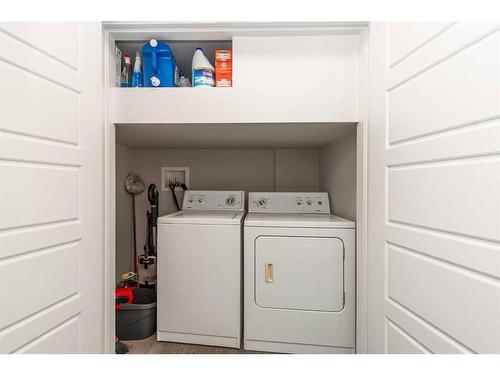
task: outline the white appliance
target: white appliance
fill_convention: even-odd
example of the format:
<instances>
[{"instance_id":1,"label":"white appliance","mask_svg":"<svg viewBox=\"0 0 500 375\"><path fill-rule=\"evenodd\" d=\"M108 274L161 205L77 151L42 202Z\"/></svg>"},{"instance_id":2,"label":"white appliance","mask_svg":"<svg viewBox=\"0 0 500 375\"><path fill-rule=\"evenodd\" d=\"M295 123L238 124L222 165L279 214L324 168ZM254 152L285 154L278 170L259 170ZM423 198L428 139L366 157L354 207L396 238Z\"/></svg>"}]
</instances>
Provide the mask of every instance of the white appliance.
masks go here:
<instances>
[{"instance_id":1,"label":"white appliance","mask_svg":"<svg viewBox=\"0 0 500 375\"><path fill-rule=\"evenodd\" d=\"M244 348L250 350L297 353L354 353L355 342L355 223L330 214L328 193L249 193L249 211L244 223Z\"/></svg>"},{"instance_id":2,"label":"white appliance","mask_svg":"<svg viewBox=\"0 0 500 375\"><path fill-rule=\"evenodd\" d=\"M231 347L239 348L241 340L241 227L244 216L244 191L185 191L182 211L158 218L158 285L157 340Z\"/></svg>"}]
</instances>

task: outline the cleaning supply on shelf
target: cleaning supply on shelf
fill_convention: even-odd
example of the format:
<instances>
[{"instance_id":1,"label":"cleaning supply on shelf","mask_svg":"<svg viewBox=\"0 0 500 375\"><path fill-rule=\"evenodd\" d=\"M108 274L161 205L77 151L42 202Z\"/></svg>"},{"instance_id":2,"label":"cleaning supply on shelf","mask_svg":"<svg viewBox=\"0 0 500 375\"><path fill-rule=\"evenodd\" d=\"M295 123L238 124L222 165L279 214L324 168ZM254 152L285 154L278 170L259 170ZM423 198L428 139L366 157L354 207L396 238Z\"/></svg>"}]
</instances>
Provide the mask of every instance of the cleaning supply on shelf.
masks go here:
<instances>
[{"instance_id":1,"label":"cleaning supply on shelf","mask_svg":"<svg viewBox=\"0 0 500 375\"><path fill-rule=\"evenodd\" d=\"M136 51L136 54L132 76L132 87L143 87L143 77L141 69L141 57L139 51Z\"/></svg>"},{"instance_id":2,"label":"cleaning supply on shelf","mask_svg":"<svg viewBox=\"0 0 500 375\"><path fill-rule=\"evenodd\" d=\"M195 51L192 61L192 83L193 87L215 87L215 81L214 77L215 69L208 60L203 53L202 48L198 47Z\"/></svg>"},{"instance_id":3,"label":"cleaning supply on shelf","mask_svg":"<svg viewBox=\"0 0 500 375\"><path fill-rule=\"evenodd\" d=\"M216 49L215 52L215 65L216 83L216 87L232 87L232 50L226 50Z\"/></svg>"},{"instance_id":4,"label":"cleaning supply on shelf","mask_svg":"<svg viewBox=\"0 0 500 375\"><path fill-rule=\"evenodd\" d=\"M122 54L121 50L117 47L115 45L115 85L118 87L122 86L121 85L122 64Z\"/></svg>"},{"instance_id":5,"label":"cleaning supply on shelf","mask_svg":"<svg viewBox=\"0 0 500 375\"><path fill-rule=\"evenodd\" d=\"M179 87L191 87L191 83L189 79L186 77L182 71L180 71Z\"/></svg>"},{"instance_id":6,"label":"cleaning supply on shelf","mask_svg":"<svg viewBox=\"0 0 500 375\"><path fill-rule=\"evenodd\" d=\"M130 87L131 85L131 59L129 54L125 53L124 56L124 63L122 71L121 86L122 87Z\"/></svg>"},{"instance_id":7,"label":"cleaning supply on shelf","mask_svg":"<svg viewBox=\"0 0 500 375\"><path fill-rule=\"evenodd\" d=\"M144 87L174 87L179 86L179 72L175 58L171 49L166 43L152 39L142 47Z\"/></svg>"}]
</instances>

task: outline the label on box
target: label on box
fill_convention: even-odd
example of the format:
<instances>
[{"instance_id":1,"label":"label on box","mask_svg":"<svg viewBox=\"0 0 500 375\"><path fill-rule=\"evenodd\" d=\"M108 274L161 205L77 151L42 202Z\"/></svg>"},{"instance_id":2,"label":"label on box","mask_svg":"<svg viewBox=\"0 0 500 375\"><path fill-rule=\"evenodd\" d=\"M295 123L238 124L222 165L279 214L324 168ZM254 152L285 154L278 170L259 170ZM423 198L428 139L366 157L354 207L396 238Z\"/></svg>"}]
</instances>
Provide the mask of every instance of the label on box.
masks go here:
<instances>
[{"instance_id":1,"label":"label on box","mask_svg":"<svg viewBox=\"0 0 500 375\"><path fill-rule=\"evenodd\" d=\"M219 71L232 71L232 50L216 50L215 53L215 64L216 72Z\"/></svg>"},{"instance_id":2,"label":"label on box","mask_svg":"<svg viewBox=\"0 0 500 375\"><path fill-rule=\"evenodd\" d=\"M217 72L216 75L216 87L232 87L232 72L230 71L228 72Z\"/></svg>"},{"instance_id":3,"label":"label on box","mask_svg":"<svg viewBox=\"0 0 500 375\"><path fill-rule=\"evenodd\" d=\"M232 87L232 50L216 50L215 53L216 85L218 87Z\"/></svg>"}]
</instances>

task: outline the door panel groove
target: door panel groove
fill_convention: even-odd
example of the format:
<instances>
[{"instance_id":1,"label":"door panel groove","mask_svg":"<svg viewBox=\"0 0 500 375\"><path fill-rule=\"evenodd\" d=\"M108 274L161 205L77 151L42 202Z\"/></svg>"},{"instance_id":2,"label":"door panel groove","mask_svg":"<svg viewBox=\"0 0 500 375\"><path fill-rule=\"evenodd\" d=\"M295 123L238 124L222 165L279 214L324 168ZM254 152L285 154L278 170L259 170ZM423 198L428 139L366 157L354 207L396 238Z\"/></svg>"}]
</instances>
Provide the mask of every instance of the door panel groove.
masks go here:
<instances>
[{"instance_id":1,"label":"door panel groove","mask_svg":"<svg viewBox=\"0 0 500 375\"><path fill-rule=\"evenodd\" d=\"M396 149L396 148L411 145L415 143L427 141L437 137L449 135L453 135L453 133L475 127L487 126L491 125L490 122L499 119L500 115L496 115L492 116L489 116L475 120L449 127L438 129L435 131L420 134L410 137L393 141L389 140L387 150Z\"/></svg>"},{"instance_id":2,"label":"door panel groove","mask_svg":"<svg viewBox=\"0 0 500 375\"><path fill-rule=\"evenodd\" d=\"M469 48L474 46L478 43L493 35L500 30L498 27L457 49L451 53L441 58L417 72L410 75L399 82L393 84L387 87L387 92L391 92L427 72L446 61L465 51Z\"/></svg>"},{"instance_id":3,"label":"door panel groove","mask_svg":"<svg viewBox=\"0 0 500 375\"><path fill-rule=\"evenodd\" d=\"M476 352L441 329L433 324L410 309L398 301L388 296L387 302L396 306L401 310L402 310L416 320L420 322L433 330L437 331L440 335L445 336L448 340L452 341L457 345L461 347L467 352L472 354Z\"/></svg>"},{"instance_id":4,"label":"door panel groove","mask_svg":"<svg viewBox=\"0 0 500 375\"><path fill-rule=\"evenodd\" d=\"M50 162L50 163L42 161L39 162L35 160L34 161L18 160L10 160L7 158L2 158L0 161L0 165L15 166L23 168L27 167L40 168L52 169L72 171L77 171L81 170L82 165L74 165L63 163L54 163Z\"/></svg>"},{"instance_id":5,"label":"door panel groove","mask_svg":"<svg viewBox=\"0 0 500 375\"><path fill-rule=\"evenodd\" d=\"M24 227L9 231L0 232L0 259L7 258L42 249L78 241L82 239L82 223L79 219L71 221L53 224L46 224L28 228Z\"/></svg>"},{"instance_id":6,"label":"door panel groove","mask_svg":"<svg viewBox=\"0 0 500 375\"><path fill-rule=\"evenodd\" d=\"M24 67L9 59L1 55L0 56L0 61L22 71L30 74L39 79L41 79L72 92L76 94L81 94L81 90L73 87L70 85L49 77L35 71L27 67Z\"/></svg>"},{"instance_id":7,"label":"door panel groove","mask_svg":"<svg viewBox=\"0 0 500 375\"><path fill-rule=\"evenodd\" d=\"M411 168L416 167L427 167L435 165L442 165L440 164L448 165L452 164L454 165L462 162L466 162L470 161L473 162L477 161L481 159L491 159L489 158L497 159L500 154L500 149L498 150L472 155L465 155L450 157L446 157L429 160L416 161L408 162L402 162L389 164L386 164L389 170L407 169L405 168L407 167Z\"/></svg>"},{"instance_id":8,"label":"door panel groove","mask_svg":"<svg viewBox=\"0 0 500 375\"><path fill-rule=\"evenodd\" d=\"M408 252L424 259L428 259L437 262L446 267L455 268L461 272L467 273L471 273L477 277L483 278L495 284L500 288L500 277L486 273L476 269L465 266L461 264L456 263L447 259L441 258L436 256L403 246L399 244L387 241L388 245L390 245L394 248L404 252Z\"/></svg>"},{"instance_id":9,"label":"door panel groove","mask_svg":"<svg viewBox=\"0 0 500 375\"><path fill-rule=\"evenodd\" d=\"M500 247L496 244L489 243L473 239L469 239L448 234L425 231L421 229L402 225L391 224L386 227L387 231L387 236L386 243L392 243L405 248L414 249L419 252L469 268L486 275L490 275L496 278L500 279Z\"/></svg>"},{"instance_id":10,"label":"door panel groove","mask_svg":"<svg viewBox=\"0 0 500 375\"><path fill-rule=\"evenodd\" d=\"M70 240L65 242L58 243L47 246L42 247L19 253L10 254L4 257L0 252L0 267L4 262L15 261L21 257L25 256L30 257L35 256L46 253L49 253L53 251L57 251L72 244L77 244L81 239L77 238L77 239Z\"/></svg>"},{"instance_id":11,"label":"door panel groove","mask_svg":"<svg viewBox=\"0 0 500 375\"><path fill-rule=\"evenodd\" d=\"M16 354L21 353L32 347L42 340L47 337L52 333L65 327L72 323L77 321L81 313L79 313L74 315L68 319L56 325L47 331L43 332L43 333L10 352L12 354ZM78 353L73 353L76 354Z\"/></svg>"},{"instance_id":12,"label":"door panel groove","mask_svg":"<svg viewBox=\"0 0 500 375\"><path fill-rule=\"evenodd\" d=\"M65 220L60 220L37 224L20 226L18 227L12 227L4 229L0 229L0 240L5 236L18 233L21 234L27 234L26 232L30 230L49 229L54 226L62 224L72 224L83 223L78 219L63 219Z\"/></svg>"},{"instance_id":13,"label":"door panel groove","mask_svg":"<svg viewBox=\"0 0 500 375\"><path fill-rule=\"evenodd\" d=\"M447 231L447 230L429 227L422 225L410 223L405 222L392 219L389 219L386 224L387 225L393 224L394 225L400 225L405 227L412 228L420 229L424 231L428 232L428 234L443 234L455 236L458 238L463 238L463 239L480 241L480 242L488 244L494 244L496 245L500 243L500 241L492 239L485 238L472 235L460 233L460 232Z\"/></svg>"},{"instance_id":14,"label":"door panel groove","mask_svg":"<svg viewBox=\"0 0 500 375\"><path fill-rule=\"evenodd\" d=\"M82 167L82 163L76 163L54 162L41 161L33 160L28 160L15 158L1 157L0 162L6 162L4 163L0 163L5 165L10 164L10 165L14 164L14 163L18 165L22 164L25 166L30 166L39 167L41 166L49 168L51 167L69 170L78 170Z\"/></svg>"},{"instance_id":15,"label":"door panel groove","mask_svg":"<svg viewBox=\"0 0 500 375\"><path fill-rule=\"evenodd\" d=\"M78 143L71 142L49 137L30 134L28 133L16 131L9 129L0 128L0 136L3 136L2 132L6 136L14 138L18 138L25 141L29 141L41 143L48 145L53 146L61 147L71 151L74 150L80 150Z\"/></svg>"},{"instance_id":16,"label":"door panel groove","mask_svg":"<svg viewBox=\"0 0 500 375\"><path fill-rule=\"evenodd\" d=\"M397 324L392 320L388 318L387 319L387 323L388 327L392 326L395 330L403 336L421 350L427 354L433 354L433 352L418 340L400 326ZM394 354L398 354L400 353L396 353ZM403 353L401 354L405 354L407 353ZM390 344L389 341L388 344Z\"/></svg>"},{"instance_id":17,"label":"door panel groove","mask_svg":"<svg viewBox=\"0 0 500 375\"><path fill-rule=\"evenodd\" d=\"M422 42L414 48L400 58L389 65L391 69L421 49L425 46L432 42L435 39L447 31L452 27L458 23L456 22L451 22L432 35L430 38L428 38Z\"/></svg>"},{"instance_id":18,"label":"door panel groove","mask_svg":"<svg viewBox=\"0 0 500 375\"><path fill-rule=\"evenodd\" d=\"M16 41L24 45L37 51L70 69L75 72L78 72L78 68L70 65L57 57L30 43L14 34L9 32L3 28L1 26L0 28L0 32L1 32L10 37Z\"/></svg>"},{"instance_id":19,"label":"door panel groove","mask_svg":"<svg viewBox=\"0 0 500 375\"><path fill-rule=\"evenodd\" d=\"M390 306L396 309L413 320L421 324L422 326L431 331L436 335L441 337L450 342L455 346L459 348L463 353L467 353L474 354L474 351L445 332L438 327L429 322L425 319L421 317L413 311L392 298L388 297L386 301ZM392 316L392 313L389 311L387 315L392 321L397 321L396 316Z\"/></svg>"},{"instance_id":20,"label":"door panel groove","mask_svg":"<svg viewBox=\"0 0 500 375\"><path fill-rule=\"evenodd\" d=\"M0 341L2 336L9 332L13 330L24 323L37 318L39 316L48 313L53 310L56 309L62 305L70 303L75 302L83 296L78 292L76 292L68 296L67 296L60 300L50 304L41 309L30 314L16 321L9 324L4 327L0 328Z\"/></svg>"}]
</instances>

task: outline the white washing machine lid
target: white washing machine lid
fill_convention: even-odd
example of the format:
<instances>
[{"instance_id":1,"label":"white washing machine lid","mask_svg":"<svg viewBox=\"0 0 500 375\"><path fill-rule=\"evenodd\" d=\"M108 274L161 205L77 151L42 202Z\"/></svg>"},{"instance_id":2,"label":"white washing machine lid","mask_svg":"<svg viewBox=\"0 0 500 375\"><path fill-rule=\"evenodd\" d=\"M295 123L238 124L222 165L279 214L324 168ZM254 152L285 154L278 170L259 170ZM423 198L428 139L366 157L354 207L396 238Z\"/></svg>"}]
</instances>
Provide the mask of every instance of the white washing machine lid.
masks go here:
<instances>
[{"instance_id":1,"label":"white washing machine lid","mask_svg":"<svg viewBox=\"0 0 500 375\"><path fill-rule=\"evenodd\" d=\"M304 214L298 213L269 213L249 212L246 217L244 223L245 227L289 227L312 228L332 228L355 229L355 222L330 214L322 214L308 213Z\"/></svg>"},{"instance_id":2,"label":"white washing machine lid","mask_svg":"<svg viewBox=\"0 0 500 375\"><path fill-rule=\"evenodd\" d=\"M240 225L245 213L244 211L222 211L206 210L204 211L181 211L168 215L158 217L158 224L192 224L215 225Z\"/></svg>"}]
</instances>

